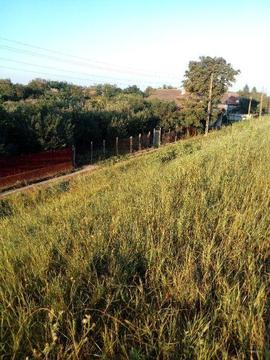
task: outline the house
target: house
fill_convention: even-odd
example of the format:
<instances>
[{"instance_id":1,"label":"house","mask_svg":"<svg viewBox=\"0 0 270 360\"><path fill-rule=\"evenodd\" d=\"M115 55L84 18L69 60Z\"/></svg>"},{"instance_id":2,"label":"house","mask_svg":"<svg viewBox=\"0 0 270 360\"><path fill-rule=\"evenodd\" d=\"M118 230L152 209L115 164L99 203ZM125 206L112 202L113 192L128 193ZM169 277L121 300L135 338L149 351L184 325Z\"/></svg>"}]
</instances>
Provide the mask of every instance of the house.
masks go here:
<instances>
[{"instance_id":1,"label":"house","mask_svg":"<svg viewBox=\"0 0 270 360\"><path fill-rule=\"evenodd\" d=\"M186 94L184 90L182 89L153 89L148 99L157 99L163 101L175 101L175 102L180 108L182 100L186 97Z\"/></svg>"},{"instance_id":2,"label":"house","mask_svg":"<svg viewBox=\"0 0 270 360\"><path fill-rule=\"evenodd\" d=\"M151 91L153 92L150 94L149 99L158 99L162 101L175 101L175 102L178 106L180 108L183 101L185 99L188 97L188 93L183 89L156 89ZM222 96L220 104L218 106L219 110L224 108L227 112L232 113L230 112L235 112L238 110L240 101L240 96L238 93L234 92L227 92Z\"/></svg>"},{"instance_id":3,"label":"house","mask_svg":"<svg viewBox=\"0 0 270 360\"><path fill-rule=\"evenodd\" d=\"M224 94L221 99L221 103L219 104L219 108L223 108L228 112L235 112L239 106L240 100L240 96L238 93L234 92L228 92Z\"/></svg>"}]
</instances>

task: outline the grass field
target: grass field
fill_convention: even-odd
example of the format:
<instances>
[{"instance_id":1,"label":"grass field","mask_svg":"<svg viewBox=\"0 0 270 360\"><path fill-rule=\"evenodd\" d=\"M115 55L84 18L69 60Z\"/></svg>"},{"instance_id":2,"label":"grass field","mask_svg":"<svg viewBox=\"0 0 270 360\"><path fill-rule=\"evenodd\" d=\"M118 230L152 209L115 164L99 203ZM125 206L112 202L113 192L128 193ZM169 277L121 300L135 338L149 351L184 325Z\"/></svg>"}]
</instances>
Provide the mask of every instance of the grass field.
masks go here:
<instances>
[{"instance_id":1,"label":"grass field","mask_svg":"<svg viewBox=\"0 0 270 360\"><path fill-rule=\"evenodd\" d=\"M218 132L167 146L154 153L115 164L109 164L91 175L26 194L18 194L0 201L0 310L1 314L0 333L1 340L0 353L3 359L188 359L270 359L270 303L269 299L270 281L270 118L243 122Z\"/></svg>"}]
</instances>

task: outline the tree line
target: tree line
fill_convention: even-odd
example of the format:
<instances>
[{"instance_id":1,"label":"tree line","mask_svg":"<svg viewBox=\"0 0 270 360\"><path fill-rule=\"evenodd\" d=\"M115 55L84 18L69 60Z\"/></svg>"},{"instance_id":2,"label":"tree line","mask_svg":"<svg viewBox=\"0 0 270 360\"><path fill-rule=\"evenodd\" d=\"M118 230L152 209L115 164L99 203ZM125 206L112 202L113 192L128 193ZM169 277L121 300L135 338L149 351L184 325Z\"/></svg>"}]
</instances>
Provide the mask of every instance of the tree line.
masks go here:
<instances>
[{"instance_id":1,"label":"tree line","mask_svg":"<svg viewBox=\"0 0 270 360\"><path fill-rule=\"evenodd\" d=\"M61 82L36 79L27 85L13 84L8 80L0 80L1 99L0 104L0 154L17 154L59 148L73 144L77 146L89 146L90 141L100 141L116 137L126 137L149 131L158 126L167 129L186 122L174 102L163 102L155 99L149 100L144 92L135 86L122 89L114 85L105 84L92 87L83 87Z\"/></svg>"},{"instance_id":2,"label":"tree line","mask_svg":"<svg viewBox=\"0 0 270 360\"><path fill-rule=\"evenodd\" d=\"M115 85L103 84L87 87L79 86L65 82L37 79L30 81L27 85L15 84L7 79L0 80L0 154L16 154L33 152L64 147L72 144L83 147L89 147L90 141L100 142L104 139L133 136L139 133L145 133L156 127L162 127L165 131L177 127L187 128L191 126L196 128L198 132L203 131L205 124L205 115L207 110L209 78L211 73L215 74L213 92L213 118L221 97L230 87L239 71L235 69L222 58L201 57L198 61L191 61L185 75L183 85L188 92L189 96L185 97L179 107L174 101L166 102L148 97L154 89L149 87L143 92L135 85L122 89ZM171 89L170 85L162 88Z\"/></svg>"}]
</instances>

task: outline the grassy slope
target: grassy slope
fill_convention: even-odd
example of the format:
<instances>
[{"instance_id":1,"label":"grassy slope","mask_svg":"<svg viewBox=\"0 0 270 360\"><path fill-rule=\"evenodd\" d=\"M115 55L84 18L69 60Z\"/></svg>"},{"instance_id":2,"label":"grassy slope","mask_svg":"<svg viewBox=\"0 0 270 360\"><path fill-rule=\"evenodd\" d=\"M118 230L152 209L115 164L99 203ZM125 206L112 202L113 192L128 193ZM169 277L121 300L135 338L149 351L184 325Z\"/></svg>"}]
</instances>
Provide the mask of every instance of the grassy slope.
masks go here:
<instances>
[{"instance_id":1,"label":"grassy slope","mask_svg":"<svg viewBox=\"0 0 270 360\"><path fill-rule=\"evenodd\" d=\"M241 358L263 358L269 351L270 316L269 312L270 214L270 119L250 123L246 122L210 135L207 139L200 137L163 148L158 152L102 169L93 174L42 191L17 195L1 202L0 236L1 240L0 269L1 352L9 358L44 358L47 353L49 359L89 359L99 357L106 359L118 359Z\"/></svg>"}]
</instances>

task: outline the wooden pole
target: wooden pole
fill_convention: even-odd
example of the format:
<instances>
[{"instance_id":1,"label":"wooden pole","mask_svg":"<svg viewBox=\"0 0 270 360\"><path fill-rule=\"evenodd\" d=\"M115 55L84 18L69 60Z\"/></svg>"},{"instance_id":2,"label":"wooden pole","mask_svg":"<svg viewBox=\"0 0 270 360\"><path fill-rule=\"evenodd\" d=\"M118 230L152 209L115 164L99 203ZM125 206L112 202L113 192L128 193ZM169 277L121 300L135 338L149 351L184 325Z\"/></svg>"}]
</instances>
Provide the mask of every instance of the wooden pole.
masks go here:
<instances>
[{"instance_id":1,"label":"wooden pole","mask_svg":"<svg viewBox=\"0 0 270 360\"><path fill-rule=\"evenodd\" d=\"M260 121L262 117L262 113L263 101L263 92L261 92L260 105L259 116Z\"/></svg>"},{"instance_id":2,"label":"wooden pole","mask_svg":"<svg viewBox=\"0 0 270 360\"><path fill-rule=\"evenodd\" d=\"M119 153L118 150L118 137L116 137L115 145L116 151L116 155L117 157Z\"/></svg>"},{"instance_id":3,"label":"wooden pole","mask_svg":"<svg viewBox=\"0 0 270 360\"><path fill-rule=\"evenodd\" d=\"M133 138L134 137L130 136L130 153L132 153L133 149Z\"/></svg>"},{"instance_id":4,"label":"wooden pole","mask_svg":"<svg viewBox=\"0 0 270 360\"><path fill-rule=\"evenodd\" d=\"M103 140L103 154L104 158L106 154L106 142L107 141Z\"/></svg>"},{"instance_id":5,"label":"wooden pole","mask_svg":"<svg viewBox=\"0 0 270 360\"><path fill-rule=\"evenodd\" d=\"M76 150L75 145L72 145L72 160L73 168L76 168Z\"/></svg>"},{"instance_id":6,"label":"wooden pole","mask_svg":"<svg viewBox=\"0 0 270 360\"><path fill-rule=\"evenodd\" d=\"M153 145L152 143L153 147L155 145L156 137L156 130L154 127L153 132Z\"/></svg>"},{"instance_id":7,"label":"wooden pole","mask_svg":"<svg viewBox=\"0 0 270 360\"><path fill-rule=\"evenodd\" d=\"M212 98L213 82L213 73L211 73L210 81L209 94L208 107L206 123L205 131L205 135L207 135L209 131L209 125L211 116L212 106Z\"/></svg>"},{"instance_id":8,"label":"wooden pole","mask_svg":"<svg viewBox=\"0 0 270 360\"><path fill-rule=\"evenodd\" d=\"M248 109L248 115L250 116L251 111L252 97L250 97Z\"/></svg>"},{"instance_id":9,"label":"wooden pole","mask_svg":"<svg viewBox=\"0 0 270 360\"><path fill-rule=\"evenodd\" d=\"M91 141L90 150L90 162L92 165L93 161L93 141Z\"/></svg>"},{"instance_id":10,"label":"wooden pole","mask_svg":"<svg viewBox=\"0 0 270 360\"><path fill-rule=\"evenodd\" d=\"M138 136L138 150L141 151L141 132Z\"/></svg>"},{"instance_id":11,"label":"wooden pole","mask_svg":"<svg viewBox=\"0 0 270 360\"><path fill-rule=\"evenodd\" d=\"M147 147L151 146L150 145L150 140L151 132L149 131L147 135Z\"/></svg>"}]
</instances>

